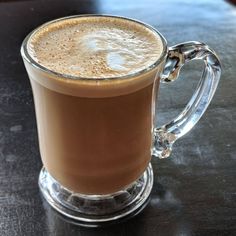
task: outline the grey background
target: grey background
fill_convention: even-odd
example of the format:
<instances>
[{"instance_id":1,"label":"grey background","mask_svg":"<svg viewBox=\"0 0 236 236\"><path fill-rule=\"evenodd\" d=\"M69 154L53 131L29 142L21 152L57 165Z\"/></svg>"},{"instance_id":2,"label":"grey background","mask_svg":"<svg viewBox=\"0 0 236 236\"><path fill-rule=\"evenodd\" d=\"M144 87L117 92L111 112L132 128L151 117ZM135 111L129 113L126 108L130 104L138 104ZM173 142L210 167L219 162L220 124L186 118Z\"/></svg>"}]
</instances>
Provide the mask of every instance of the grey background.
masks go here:
<instances>
[{"instance_id":1,"label":"grey background","mask_svg":"<svg viewBox=\"0 0 236 236\"><path fill-rule=\"evenodd\" d=\"M236 107L236 7L224 1L210 1L164 0L152 1L130 0L126 1L110 0L99 1L85 0L57 0L22 1L0 1L0 235L14 236L43 235L148 235L184 235L236 235L236 188L235 183L236 177ZM19 53L20 45L26 34L43 22L59 17L83 13L101 13L121 15L138 19L150 24L158 29L168 40L169 45L191 40L198 40L209 44L218 54L222 62L223 70L222 78L215 96L208 110L196 127L188 134L176 143L171 158L164 160L153 159L152 163L154 168L155 180L150 202L142 213L129 221L105 228L97 229L88 229L73 225L65 221L61 216L51 209L45 201L41 198L37 184L38 174L42 165L39 154L33 101L29 82ZM157 123L162 124L171 119L181 111L191 96L197 83L203 67L202 62L193 62L183 68L180 78L171 85L162 85L158 105L158 112Z\"/></svg>"}]
</instances>

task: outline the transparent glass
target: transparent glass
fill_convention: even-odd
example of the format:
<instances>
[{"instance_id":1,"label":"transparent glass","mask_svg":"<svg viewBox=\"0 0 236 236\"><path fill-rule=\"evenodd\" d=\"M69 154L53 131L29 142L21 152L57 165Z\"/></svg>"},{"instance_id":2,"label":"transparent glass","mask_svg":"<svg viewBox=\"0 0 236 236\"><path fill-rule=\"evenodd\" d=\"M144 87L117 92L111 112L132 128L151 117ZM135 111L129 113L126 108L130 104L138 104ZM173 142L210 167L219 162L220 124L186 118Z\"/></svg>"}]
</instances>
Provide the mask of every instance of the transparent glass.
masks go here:
<instances>
[{"instance_id":1,"label":"transparent glass","mask_svg":"<svg viewBox=\"0 0 236 236\"><path fill-rule=\"evenodd\" d=\"M221 73L220 63L214 51L204 44L199 42L187 42L167 48L166 40L158 31L143 23L134 20L121 17L96 15L86 15L63 18L45 24L34 31L25 39L22 45L21 52L30 80L34 97L41 157L44 165L39 176L39 186L43 195L49 204L60 213L70 218L75 223L91 227L98 226L126 219L139 213L147 203L150 195L153 183L153 174L150 162L152 155L163 159L171 154L172 146L177 139L189 132L201 117L208 106L215 92ZM147 28L162 39L163 49L161 56L152 65L136 73L112 78L100 79L98 87L96 79L81 78L60 74L50 70L37 63L29 54L27 45L33 33L50 24L63 20L81 17L110 17L140 25ZM154 120L156 99L160 82L169 83L177 78L181 67L187 62L196 59L204 60L205 66L203 73L196 90L183 112L171 122L161 127L155 127ZM119 136L112 136L108 139L105 134L101 142L101 126L106 129L106 133L110 134L114 129L119 130ZM74 124L70 117L80 118L84 112L90 114L79 122ZM86 144L86 138L91 144L85 151L81 152ZM84 99L84 94L91 90L92 96ZM89 162L91 149L94 153L93 162ZM88 127L86 135L81 137L84 127ZM97 143L102 143L103 148L101 154ZM92 125L87 122L88 117L92 117ZM83 88L81 81L89 85ZM99 120L100 111L103 115L103 119ZM69 137L70 143L63 137ZM63 119L69 122L60 123ZM100 90L106 86L106 91ZM80 173L87 173L80 177ZM73 111L80 110L78 114ZM99 161L101 157L103 166ZM130 157L124 160L124 156ZM143 163L137 166L136 163ZM98 113L93 112L98 109ZM135 89L133 85L135 80Z\"/></svg>"},{"instance_id":2,"label":"transparent glass","mask_svg":"<svg viewBox=\"0 0 236 236\"><path fill-rule=\"evenodd\" d=\"M164 158L170 156L172 148L172 146L176 140L186 134L194 127L206 110L209 105L218 85L221 73L221 66L218 58L215 52L207 45L200 42L193 41L179 44L169 48L168 55L165 66L161 76L161 82L166 83L172 82L178 78L179 72L182 66L186 63L193 60L203 60L205 65L202 75L195 91L190 100L182 112L173 120L167 124L160 127L156 127L154 130L154 144L152 152L153 156L156 156L160 158Z\"/></svg>"}]
</instances>

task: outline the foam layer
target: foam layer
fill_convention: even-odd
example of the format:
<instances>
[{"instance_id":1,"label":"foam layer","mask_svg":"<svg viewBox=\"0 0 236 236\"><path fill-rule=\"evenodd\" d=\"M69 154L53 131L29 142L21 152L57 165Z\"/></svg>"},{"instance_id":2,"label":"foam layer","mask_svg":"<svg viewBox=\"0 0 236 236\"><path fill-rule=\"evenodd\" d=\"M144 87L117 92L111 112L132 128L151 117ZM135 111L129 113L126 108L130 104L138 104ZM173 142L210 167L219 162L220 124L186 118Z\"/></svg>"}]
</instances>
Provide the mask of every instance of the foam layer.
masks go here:
<instances>
[{"instance_id":1,"label":"foam layer","mask_svg":"<svg viewBox=\"0 0 236 236\"><path fill-rule=\"evenodd\" d=\"M142 70L153 64L160 56L163 50L163 45L160 37L149 29L140 24L130 21L118 18L106 17L80 17L76 18L65 19L39 28L31 37L28 47L31 57L40 64L49 69L59 73L74 76L90 78L104 78L128 75Z\"/></svg>"}]
</instances>

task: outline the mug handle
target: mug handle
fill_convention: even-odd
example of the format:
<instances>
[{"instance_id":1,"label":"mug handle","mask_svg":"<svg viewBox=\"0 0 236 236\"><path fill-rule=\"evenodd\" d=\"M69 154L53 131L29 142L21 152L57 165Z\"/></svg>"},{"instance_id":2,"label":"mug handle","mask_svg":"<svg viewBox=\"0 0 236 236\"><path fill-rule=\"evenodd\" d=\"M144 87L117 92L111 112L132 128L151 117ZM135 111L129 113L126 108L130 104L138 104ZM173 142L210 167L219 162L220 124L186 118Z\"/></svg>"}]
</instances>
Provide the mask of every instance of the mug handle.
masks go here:
<instances>
[{"instance_id":1,"label":"mug handle","mask_svg":"<svg viewBox=\"0 0 236 236\"><path fill-rule=\"evenodd\" d=\"M215 52L207 45L200 42L192 41L179 44L169 48L167 59L161 77L161 82L168 83L177 79L181 68L187 62L194 60L204 60L205 66L203 73L196 89L192 97L184 109L175 119L161 127L154 128L154 143L152 151L152 155L161 158L165 158L170 156L174 142L187 133L194 127L206 110L216 90L221 74L221 66L218 58Z\"/></svg>"}]
</instances>

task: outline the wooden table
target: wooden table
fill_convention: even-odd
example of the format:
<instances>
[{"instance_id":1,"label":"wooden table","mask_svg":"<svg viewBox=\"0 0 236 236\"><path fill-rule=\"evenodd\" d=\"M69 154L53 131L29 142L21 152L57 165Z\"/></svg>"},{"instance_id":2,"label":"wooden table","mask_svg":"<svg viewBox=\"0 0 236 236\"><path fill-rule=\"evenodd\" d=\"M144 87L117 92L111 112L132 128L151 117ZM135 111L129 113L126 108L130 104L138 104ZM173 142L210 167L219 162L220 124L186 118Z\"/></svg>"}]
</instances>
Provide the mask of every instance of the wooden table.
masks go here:
<instances>
[{"instance_id":1,"label":"wooden table","mask_svg":"<svg viewBox=\"0 0 236 236\"><path fill-rule=\"evenodd\" d=\"M49 0L21 1L0 1L0 181L0 232L1 236L85 235L117 236L128 235L154 236L159 235L174 235L178 236L199 235L207 236L236 235L236 98L236 7L224 1L204 0L195 1L179 0L158 0L129 0L125 1L113 0L67 0ZM212 103L204 116L194 130L176 143L171 158L164 160L153 159L152 163L154 168L155 180L150 202L144 211L136 217L126 222L105 228L89 229L73 225L67 222L46 203L40 195L37 183L41 162L38 147L37 135L33 101L29 81L21 59L19 50L22 41L26 34L42 23L58 17L83 13L101 13L121 15L138 19L150 24L160 30L169 41L169 45L191 40L203 41L216 50L222 62L223 70L221 82ZM201 62L194 62L185 66L179 80L170 85L161 86L161 92L158 104L159 113L158 120L160 124L166 122L180 112L190 97L198 81L202 68Z\"/></svg>"}]
</instances>

